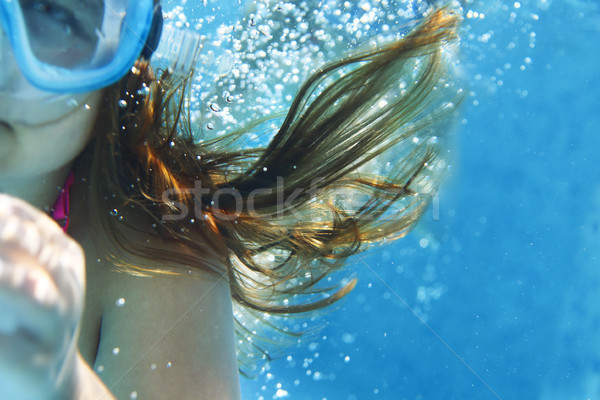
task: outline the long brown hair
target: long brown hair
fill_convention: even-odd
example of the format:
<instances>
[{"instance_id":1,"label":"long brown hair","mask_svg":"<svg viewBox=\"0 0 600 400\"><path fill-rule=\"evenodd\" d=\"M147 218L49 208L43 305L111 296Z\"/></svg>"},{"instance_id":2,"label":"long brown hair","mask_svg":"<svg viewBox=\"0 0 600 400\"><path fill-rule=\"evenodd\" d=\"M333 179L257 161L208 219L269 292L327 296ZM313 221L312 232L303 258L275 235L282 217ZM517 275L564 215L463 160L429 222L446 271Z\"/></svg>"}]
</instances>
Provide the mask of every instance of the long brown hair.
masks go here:
<instances>
[{"instance_id":1,"label":"long brown hair","mask_svg":"<svg viewBox=\"0 0 600 400\"><path fill-rule=\"evenodd\" d=\"M322 309L347 294L356 285L354 280L323 281L341 268L347 258L375 243L404 236L417 221L437 189L445 168L441 155L449 114L453 113L462 95L453 82L444 48L457 38L457 27L460 17L447 7L433 12L406 36L378 48L363 51L320 68L299 90L278 132L265 148L237 150L230 145L239 135L257 126L245 126L227 136L196 142L184 102L187 79L174 79L166 70L158 80L145 62L138 62L129 75L108 91L98 129L100 133L88 150L92 212L92 220L115 265L133 274L181 274L179 267L158 269L143 265L142 259L162 260L166 264L211 270L228 278L234 302L251 312L288 315ZM167 250L130 239L129 228L172 244ZM237 324L238 334L248 336L243 325ZM249 362L240 354L241 363Z\"/></svg>"}]
</instances>

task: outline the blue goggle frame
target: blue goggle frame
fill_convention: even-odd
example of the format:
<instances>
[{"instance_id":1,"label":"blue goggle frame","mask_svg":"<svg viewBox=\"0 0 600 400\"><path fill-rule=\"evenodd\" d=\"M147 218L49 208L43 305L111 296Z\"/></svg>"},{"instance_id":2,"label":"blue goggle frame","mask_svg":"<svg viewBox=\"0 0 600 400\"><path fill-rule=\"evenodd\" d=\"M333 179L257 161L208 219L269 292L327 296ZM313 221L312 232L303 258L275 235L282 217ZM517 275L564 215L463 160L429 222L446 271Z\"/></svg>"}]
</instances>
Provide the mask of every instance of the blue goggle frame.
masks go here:
<instances>
[{"instance_id":1,"label":"blue goggle frame","mask_svg":"<svg viewBox=\"0 0 600 400\"><path fill-rule=\"evenodd\" d=\"M43 90L56 93L69 93L88 92L108 86L123 77L141 55L148 58L158 43L162 26L162 13L159 5L155 7L153 0L131 0L122 23L123 28L116 51L109 62L102 66L73 70L51 65L39 60L32 51L29 44L28 35L22 12L17 0L0 0L0 20L9 40L16 60L24 76L36 87Z\"/></svg>"}]
</instances>

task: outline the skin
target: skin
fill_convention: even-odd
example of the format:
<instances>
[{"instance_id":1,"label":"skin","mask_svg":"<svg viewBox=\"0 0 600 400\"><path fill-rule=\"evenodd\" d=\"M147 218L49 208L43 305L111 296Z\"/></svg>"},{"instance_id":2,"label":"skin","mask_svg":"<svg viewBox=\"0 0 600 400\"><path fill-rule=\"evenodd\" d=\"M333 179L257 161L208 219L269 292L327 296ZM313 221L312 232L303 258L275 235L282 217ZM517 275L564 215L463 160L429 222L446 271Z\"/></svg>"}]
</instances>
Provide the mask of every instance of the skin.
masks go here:
<instances>
[{"instance_id":1,"label":"skin","mask_svg":"<svg viewBox=\"0 0 600 400\"><path fill-rule=\"evenodd\" d=\"M183 277L165 278L161 277L143 278L115 272L95 246L86 216L86 181L81 171L74 171L76 179L71 191L71 223L68 236L43 212L54 203L75 159L95 133L93 127L102 96L101 92L89 93L84 102L67 114L43 123L12 118L10 113L0 111L0 193L0 251L0 398L23 399L129 399L133 392L143 399L240 399L240 393L233 330L231 300L228 283L218 275L197 270ZM0 101L10 101L16 90L34 91L13 64L2 68L4 79L0 78ZM32 102L32 113L44 113L43 105ZM62 372L63 380L55 379L56 372ZM31 247L33 242L40 243L39 249ZM118 299L124 299L125 304L117 305ZM157 241L156 246L168 246Z\"/></svg>"}]
</instances>

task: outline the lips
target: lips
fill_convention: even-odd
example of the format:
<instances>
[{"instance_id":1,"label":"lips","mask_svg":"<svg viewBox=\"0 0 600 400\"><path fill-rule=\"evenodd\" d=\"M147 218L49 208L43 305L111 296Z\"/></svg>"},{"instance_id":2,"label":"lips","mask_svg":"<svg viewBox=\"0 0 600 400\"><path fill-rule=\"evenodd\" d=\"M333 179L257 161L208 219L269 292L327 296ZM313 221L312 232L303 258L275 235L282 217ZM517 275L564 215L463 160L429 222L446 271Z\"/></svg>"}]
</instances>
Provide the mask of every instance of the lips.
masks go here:
<instances>
[{"instance_id":1,"label":"lips","mask_svg":"<svg viewBox=\"0 0 600 400\"><path fill-rule=\"evenodd\" d=\"M0 120L0 132L5 131L11 133L15 130L13 128L8 122L1 120Z\"/></svg>"},{"instance_id":2,"label":"lips","mask_svg":"<svg viewBox=\"0 0 600 400\"><path fill-rule=\"evenodd\" d=\"M0 161L7 159L5 158L13 153L17 141L15 133L13 127L8 123L0 119ZM1 171L2 163L0 162L0 173Z\"/></svg>"},{"instance_id":3,"label":"lips","mask_svg":"<svg viewBox=\"0 0 600 400\"><path fill-rule=\"evenodd\" d=\"M0 120L0 140L4 140L5 141L8 139L15 139L15 131L12 125L5 121L1 119ZM0 155L5 152L3 151L5 150L10 150L8 146L5 144L1 146L0 147Z\"/></svg>"}]
</instances>

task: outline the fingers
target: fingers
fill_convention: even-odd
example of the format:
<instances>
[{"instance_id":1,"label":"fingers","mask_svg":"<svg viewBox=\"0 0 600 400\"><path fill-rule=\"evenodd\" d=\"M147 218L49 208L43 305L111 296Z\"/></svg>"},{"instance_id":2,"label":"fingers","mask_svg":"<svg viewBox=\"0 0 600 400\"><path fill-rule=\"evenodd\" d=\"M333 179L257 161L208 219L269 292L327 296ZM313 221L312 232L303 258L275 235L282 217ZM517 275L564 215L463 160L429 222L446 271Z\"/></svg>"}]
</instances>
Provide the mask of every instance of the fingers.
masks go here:
<instances>
[{"instance_id":1,"label":"fingers","mask_svg":"<svg viewBox=\"0 0 600 400\"><path fill-rule=\"evenodd\" d=\"M58 305L64 310L80 312L83 303L84 279L84 255L79 245L65 234L56 223L43 213L21 200L0 193L0 283L7 285L12 289L28 295L44 306Z\"/></svg>"},{"instance_id":2,"label":"fingers","mask_svg":"<svg viewBox=\"0 0 600 400\"><path fill-rule=\"evenodd\" d=\"M64 233L57 224L45 214L21 200L0 193L0 398L37 399L48 398L61 382L66 382L72 371L76 355L78 327L83 306L84 286L84 256L81 247ZM25 388L30 390L29 395L25 395Z\"/></svg>"}]
</instances>

